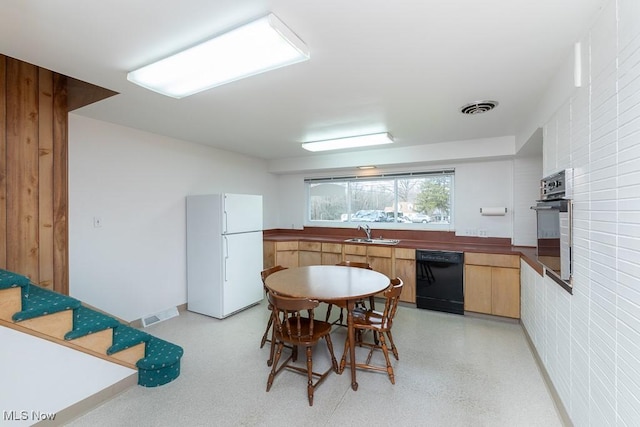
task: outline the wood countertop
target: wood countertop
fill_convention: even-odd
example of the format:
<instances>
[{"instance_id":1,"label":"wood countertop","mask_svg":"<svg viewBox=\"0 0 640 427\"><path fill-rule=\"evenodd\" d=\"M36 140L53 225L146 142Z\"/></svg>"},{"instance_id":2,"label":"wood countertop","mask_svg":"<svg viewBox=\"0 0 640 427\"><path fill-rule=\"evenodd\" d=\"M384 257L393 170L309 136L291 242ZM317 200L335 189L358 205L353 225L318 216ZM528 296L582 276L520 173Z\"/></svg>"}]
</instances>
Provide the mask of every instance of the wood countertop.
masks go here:
<instances>
[{"instance_id":1,"label":"wood countertop","mask_svg":"<svg viewBox=\"0 0 640 427\"><path fill-rule=\"evenodd\" d=\"M503 238L466 237L455 236L455 232L429 231L385 230L381 232L374 230L371 237L377 238L382 234L385 239L398 239L400 243L393 245L374 244L378 246L432 250L518 255L541 275L543 274L543 268L536 258L536 247L512 246L509 239ZM268 241L301 241L364 245L372 245L367 243L347 242L345 240L356 237L361 237L362 232L349 228L306 227L302 230L275 229L263 231L263 240Z\"/></svg>"}]
</instances>

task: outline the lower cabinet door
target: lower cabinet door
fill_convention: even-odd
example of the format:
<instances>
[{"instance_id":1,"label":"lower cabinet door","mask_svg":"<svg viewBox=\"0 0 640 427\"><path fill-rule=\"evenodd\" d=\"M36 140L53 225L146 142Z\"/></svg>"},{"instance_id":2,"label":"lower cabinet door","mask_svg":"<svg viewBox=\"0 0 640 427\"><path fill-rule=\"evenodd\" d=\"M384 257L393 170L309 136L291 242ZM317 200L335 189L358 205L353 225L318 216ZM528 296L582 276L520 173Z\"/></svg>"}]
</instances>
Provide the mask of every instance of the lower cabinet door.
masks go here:
<instances>
[{"instance_id":1,"label":"lower cabinet door","mask_svg":"<svg viewBox=\"0 0 640 427\"><path fill-rule=\"evenodd\" d=\"M492 314L514 318L520 318L520 270L511 268L502 268L492 267Z\"/></svg>"},{"instance_id":2,"label":"lower cabinet door","mask_svg":"<svg viewBox=\"0 0 640 427\"><path fill-rule=\"evenodd\" d=\"M465 277L464 306L465 310L480 313L491 314L492 310L492 267L487 266L465 265Z\"/></svg>"}]
</instances>

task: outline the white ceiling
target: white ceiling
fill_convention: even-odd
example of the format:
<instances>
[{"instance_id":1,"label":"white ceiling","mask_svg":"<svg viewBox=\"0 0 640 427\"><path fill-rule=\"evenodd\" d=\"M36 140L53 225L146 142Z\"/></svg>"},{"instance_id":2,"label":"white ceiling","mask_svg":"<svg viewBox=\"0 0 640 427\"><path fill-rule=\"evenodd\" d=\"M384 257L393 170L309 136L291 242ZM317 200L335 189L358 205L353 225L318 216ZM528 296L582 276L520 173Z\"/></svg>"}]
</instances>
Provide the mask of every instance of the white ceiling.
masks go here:
<instances>
[{"instance_id":1,"label":"white ceiling","mask_svg":"<svg viewBox=\"0 0 640 427\"><path fill-rule=\"evenodd\" d=\"M502 136L515 135L552 76L586 32L605 0L197 0L132 0L86 1L3 0L0 4L0 53L121 93L76 112L89 117L267 159L276 159L315 156L299 146L304 141L389 130L398 147ZM274 13L309 46L311 60L231 83L182 99L172 99L144 89L126 81L127 72L270 12ZM461 105L482 99L498 100L500 106L488 113L469 117L458 112Z\"/></svg>"}]
</instances>

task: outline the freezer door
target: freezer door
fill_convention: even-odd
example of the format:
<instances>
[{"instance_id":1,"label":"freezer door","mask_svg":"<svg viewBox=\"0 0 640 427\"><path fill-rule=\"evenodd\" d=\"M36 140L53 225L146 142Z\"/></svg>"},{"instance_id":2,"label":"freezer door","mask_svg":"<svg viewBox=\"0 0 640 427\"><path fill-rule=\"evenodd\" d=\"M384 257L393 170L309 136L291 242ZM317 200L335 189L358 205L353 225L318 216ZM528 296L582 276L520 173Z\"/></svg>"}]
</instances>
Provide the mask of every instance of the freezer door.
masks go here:
<instances>
[{"instance_id":1,"label":"freezer door","mask_svg":"<svg viewBox=\"0 0 640 427\"><path fill-rule=\"evenodd\" d=\"M223 234L229 234L258 231L263 230L263 214L262 195L230 194L223 194Z\"/></svg>"},{"instance_id":2,"label":"freezer door","mask_svg":"<svg viewBox=\"0 0 640 427\"><path fill-rule=\"evenodd\" d=\"M263 299L263 287L260 275L263 263L263 251L262 232L251 232L223 236L224 259L223 264L223 316L227 316L237 311L259 302Z\"/></svg>"}]
</instances>

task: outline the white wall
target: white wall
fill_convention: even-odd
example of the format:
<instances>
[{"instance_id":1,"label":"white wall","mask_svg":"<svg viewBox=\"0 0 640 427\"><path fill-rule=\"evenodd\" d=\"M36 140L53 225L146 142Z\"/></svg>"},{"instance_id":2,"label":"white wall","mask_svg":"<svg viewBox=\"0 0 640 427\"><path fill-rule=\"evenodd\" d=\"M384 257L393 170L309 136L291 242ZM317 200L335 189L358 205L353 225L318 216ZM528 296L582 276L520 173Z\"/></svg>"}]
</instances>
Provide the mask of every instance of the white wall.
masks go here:
<instances>
[{"instance_id":1,"label":"white wall","mask_svg":"<svg viewBox=\"0 0 640 427\"><path fill-rule=\"evenodd\" d=\"M536 246L537 242L536 223L536 212L529 208L534 205L536 200L540 198L540 180L542 177L542 157L524 157L514 159L514 194L513 215L514 219L513 226L513 245L518 246Z\"/></svg>"},{"instance_id":2,"label":"white wall","mask_svg":"<svg viewBox=\"0 0 640 427\"><path fill-rule=\"evenodd\" d=\"M128 321L186 303L185 218L185 195L222 192L260 194L264 196L264 229L274 228L277 224L278 203L275 177L267 172L264 161L78 116L70 113L69 122L69 235L70 295ZM94 228L95 217L101 218L101 228Z\"/></svg>"},{"instance_id":3,"label":"white wall","mask_svg":"<svg viewBox=\"0 0 640 427\"><path fill-rule=\"evenodd\" d=\"M438 164L431 163L420 166L414 157L415 164L405 171L430 170L441 168L455 168L455 187L454 191L455 203L454 223L456 234L465 235L476 233L480 230L486 231L488 237L500 237L513 238L514 217L521 214L531 216L528 208L538 197L537 187L540 177L539 168L536 176L532 178L533 184L523 179L514 181L514 160L501 160ZM278 177L280 214L279 219L280 228L301 228L305 220L305 194L304 177L326 176L332 173L316 173L283 175ZM494 207L505 206L509 210L505 216L481 216L479 211L481 207ZM527 203L527 211L514 213L514 192ZM521 245L535 246L535 237L523 235L520 241ZM342 177L344 172L333 173ZM523 160L519 165L528 165ZM402 169L394 169L395 173ZM513 187L517 183L519 188ZM519 167L518 171L524 170Z\"/></svg>"},{"instance_id":4,"label":"white wall","mask_svg":"<svg viewBox=\"0 0 640 427\"><path fill-rule=\"evenodd\" d=\"M574 261L573 295L569 294L548 278L539 276L524 264L522 272L522 320L575 426L597 425L640 426L640 68L640 3L636 0L611 0L582 42L586 71L583 87L573 90L568 98L558 102L545 125L544 158L544 174L572 166L575 171L573 246Z\"/></svg>"}]
</instances>

